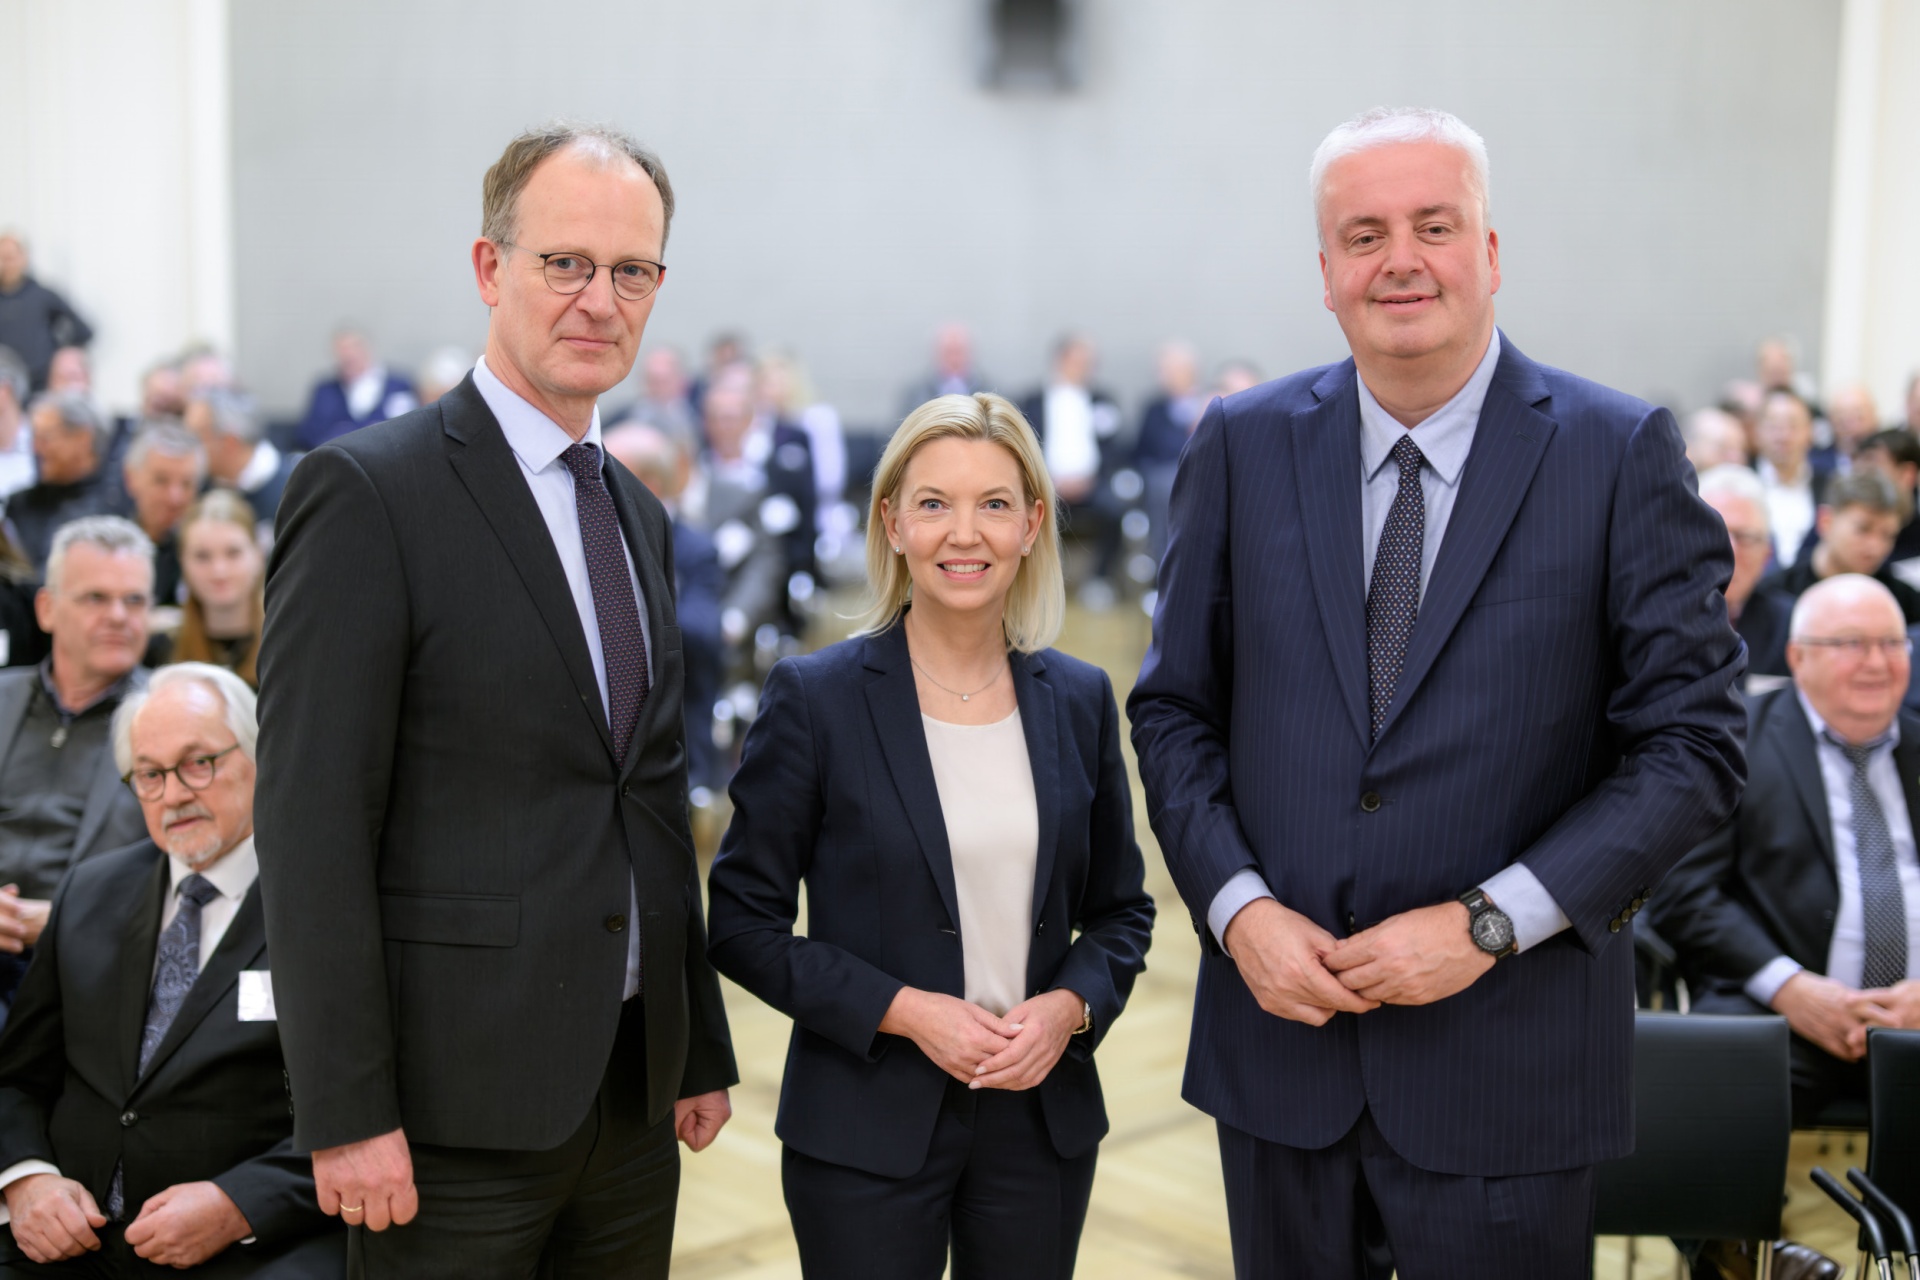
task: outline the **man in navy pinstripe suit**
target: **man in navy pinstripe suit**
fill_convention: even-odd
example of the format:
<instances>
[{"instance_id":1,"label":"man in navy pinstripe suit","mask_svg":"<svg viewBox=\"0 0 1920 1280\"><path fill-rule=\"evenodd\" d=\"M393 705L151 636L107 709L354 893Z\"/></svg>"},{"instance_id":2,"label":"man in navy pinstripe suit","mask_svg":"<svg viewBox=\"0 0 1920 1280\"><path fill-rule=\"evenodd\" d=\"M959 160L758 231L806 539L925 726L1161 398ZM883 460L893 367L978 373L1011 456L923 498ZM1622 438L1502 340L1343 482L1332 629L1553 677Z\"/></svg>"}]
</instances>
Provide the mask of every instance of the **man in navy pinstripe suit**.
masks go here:
<instances>
[{"instance_id":1,"label":"man in navy pinstripe suit","mask_svg":"<svg viewBox=\"0 0 1920 1280\"><path fill-rule=\"evenodd\" d=\"M1338 128L1320 146L1311 169L1325 290L1354 357L1213 402L1187 446L1176 482L1154 639L1129 706L1153 826L1205 943L1184 1095L1218 1120L1238 1275L1382 1276L1391 1264L1404 1280L1586 1275L1594 1165L1631 1149L1632 961L1623 929L1673 862L1730 814L1744 784L1743 715L1731 688L1745 661L1721 595L1732 568L1725 528L1697 494L1670 414L1528 359L1493 327L1499 241L1488 225L1485 143L1455 116L1379 109Z\"/></svg>"}]
</instances>

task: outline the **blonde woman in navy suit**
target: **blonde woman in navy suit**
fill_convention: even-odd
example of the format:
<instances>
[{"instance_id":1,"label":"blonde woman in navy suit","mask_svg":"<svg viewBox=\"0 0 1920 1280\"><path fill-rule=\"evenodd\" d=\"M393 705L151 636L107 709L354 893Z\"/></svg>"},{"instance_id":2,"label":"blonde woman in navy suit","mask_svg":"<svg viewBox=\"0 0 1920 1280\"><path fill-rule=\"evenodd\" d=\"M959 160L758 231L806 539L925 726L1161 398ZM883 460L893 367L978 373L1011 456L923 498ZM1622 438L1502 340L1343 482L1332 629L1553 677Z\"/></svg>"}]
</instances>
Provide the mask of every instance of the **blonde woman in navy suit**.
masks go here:
<instances>
[{"instance_id":1,"label":"blonde woman in navy suit","mask_svg":"<svg viewBox=\"0 0 1920 1280\"><path fill-rule=\"evenodd\" d=\"M721 971L796 1020L776 1128L784 1144L784 1186L806 1276L938 1280L951 1252L953 1280L1053 1280L1071 1276L1106 1118L1093 1056L1143 968L1151 924L1111 684L1101 670L1050 649L1065 607L1053 495L1035 433L1006 399L981 393L930 400L902 423L876 470L867 555L875 603L863 635L774 667L731 790L736 811L711 874L711 956ZM792 931L804 882L809 916L805 935Z\"/></svg>"}]
</instances>

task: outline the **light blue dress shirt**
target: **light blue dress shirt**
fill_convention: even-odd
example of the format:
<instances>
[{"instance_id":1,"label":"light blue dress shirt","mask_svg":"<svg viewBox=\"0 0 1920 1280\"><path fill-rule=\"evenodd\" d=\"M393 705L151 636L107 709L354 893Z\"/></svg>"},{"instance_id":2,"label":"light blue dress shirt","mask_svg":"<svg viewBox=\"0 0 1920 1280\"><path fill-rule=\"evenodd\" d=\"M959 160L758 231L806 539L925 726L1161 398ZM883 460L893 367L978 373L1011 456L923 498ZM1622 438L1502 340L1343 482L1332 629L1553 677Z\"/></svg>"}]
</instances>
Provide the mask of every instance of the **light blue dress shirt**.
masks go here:
<instances>
[{"instance_id":1,"label":"light blue dress shirt","mask_svg":"<svg viewBox=\"0 0 1920 1280\"><path fill-rule=\"evenodd\" d=\"M1391 461L1391 451L1402 435L1412 432L1425 460L1420 472L1425 514L1420 589L1423 599L1448 525L1464 467L1470 453L1484 401L1500 359L1501 339L1496 329L1480 362L1460 392L1414 428L1405 428L1381 406L1362 378L1356 377L1361 428L1363 556L1363 592L1369 587L1380 537L1399 486L1399 467ZM1513 921L1518 948L1524 951L1570 926L1568 918L1530 870L1516 861L1478 886ZM1257 869L1247 867L1231 877L1216 895L1207 913L1208 926L1224 948L1226 928L1236 914L1253 900L1275 897Z\"/></svg>"},{"instance_id":2,"label":"light blue dress shirt","mask_svg":"<svg viewBox=\"0 0 1920 1280\"><path fill-rule=\"evenodd\" d=\"M564 429L508 387L489 369L483 356L474 369L475 386L498 421L547 526L573 598L591 658L603 706L610 720L608 685L604 656L574 493L574 478L559 455L576 442ZM623 999L638 994L640 968L640 938L637 890L630 890L628 952ZM654 667L652 638L648 631L647 610L628 545L621 539L648 656L650 681ZM600 448L601 426L597 405L587 433L580 442Z\"/></svg>"}]
</instances>

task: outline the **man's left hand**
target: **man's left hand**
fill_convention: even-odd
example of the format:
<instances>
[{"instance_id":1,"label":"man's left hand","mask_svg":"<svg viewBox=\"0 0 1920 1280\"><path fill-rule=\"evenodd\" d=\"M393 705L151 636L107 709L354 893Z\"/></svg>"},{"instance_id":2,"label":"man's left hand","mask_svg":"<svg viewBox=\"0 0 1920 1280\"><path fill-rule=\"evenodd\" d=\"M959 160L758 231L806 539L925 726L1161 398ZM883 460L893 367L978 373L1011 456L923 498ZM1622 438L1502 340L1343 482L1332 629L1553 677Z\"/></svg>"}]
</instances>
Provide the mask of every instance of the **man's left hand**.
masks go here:
<instances>
[{"instance_id":1,"label":"man's left hand","mask_svg":"<svg viewBox=\"0 0 1920 1280\"><path fill-rule=\"evenodd\" d=\"M676 1136L693 1152L703 1151L710 1144L730 1118L731 1110L728 1091L724 1089L676 1101L674 1105L674 1125Z\"/></svg>"},{"instance_id":2,"label":"man's left hand","mask_svg":"<svg viewBox=\"0 0 1920 1280\"><path fill-rule=\"evenodd\" d=\"M1455 901L1401 913L1338 943L1323 961L1348 989L1365 998L1385 1004L1422 1005L1440 1001L1465 989L1491 968L1496 960L1473 943L1469 928L1470 915L1465 906Z\"/></svg>"},{"instance_id":3,"label":"man's left hand","mask_svg":"<svg viewBox=\"0 0 1920 1280\"><path fill-rule=\"evenodd\" d=\"M1888 987L1860 991L1851 1001L1853 1011L1867 1026L1899 1029L1920 1029L1920 980L1909 979Z\"/></svg>"},{"instance_id":4,"label":"man's left hand","mask_svg":"<svg viewBox=\"0 0 1920 1280\"><path fill-rule=\"evenodd\" d=\"M126 1227L125 1239L139 1257L156 1264L181 1268L199 1265L252 1233L247 1219L222 1189L213 1182L196 1182L171 1186L146 1201L135 1220Z\"/></svg>"}]
</instances>

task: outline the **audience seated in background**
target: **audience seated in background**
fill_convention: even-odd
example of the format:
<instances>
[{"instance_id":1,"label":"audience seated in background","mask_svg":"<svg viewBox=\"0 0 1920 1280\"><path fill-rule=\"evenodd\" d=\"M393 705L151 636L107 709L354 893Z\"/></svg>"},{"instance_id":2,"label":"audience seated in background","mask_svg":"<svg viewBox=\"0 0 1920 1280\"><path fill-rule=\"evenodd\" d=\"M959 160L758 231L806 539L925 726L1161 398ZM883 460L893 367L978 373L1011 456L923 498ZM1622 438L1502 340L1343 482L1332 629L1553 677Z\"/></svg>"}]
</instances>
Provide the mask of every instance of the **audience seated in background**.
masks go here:
<instances>
[{"instance_id":1,"label":"audience seated in background","mask_svg":"<svg viewBox=\"0 0 1920 1280\"><path fill-rule=\"evenodd\" d=\"M698 413L703 413L707 393L716 377L723 371L750 363L748 344L744 335L735 331L720 331L709 340L705 366L690 384L689 398Z\"/></svg>"},{"instance_id":2,"label":"audience seated in background","mask_svg":"<svg viewBox=\"0 0 1920 1280\"><path fill-rule=\"evenodd\" d=\"M55 537L45 584L35 601L39 625L51 636L51 654L39 667L0 670L0 886L0 959L0 1003L10 999L23 966L15 958L37 941L54 888L73 863L138 839L143 828L137 803L119 783L109 744L109 720L125 694L145 682L140 662L146 648L152 577L152 545L138 527L117 516L91 516L64 526Z\"/></svg>"},{"instance_id":3,"label":"audience seated in background","mask_svg":"<svg viewBox=\"0 0 1920 1280\"><path fill-rule=\"evenodd\" d=\"M141 403L137 420L154 420L180 417L185 413L187 402L180 362L170 359L151 366L143 376L141 383Z\"/></svg>"},{"instance_id":4,"label":"audience seated in background","mask_svg":"<svg viewBox=\"0 0 1920 1280\"><path fill-rule=\"evenodd\" d=\"M1685 418L1681 425L1687 458L1701 475L1713 468L1725 465L1745 466L1749 462L1746 431L1737 418L1721 409L1711 407L1698 410Z\"/></svg>"},{"instance_id":5,"label":"audience seated in background","mask_svg":"<svg viewBox=\"0 0 1920 1280\"><path fill-rule=\"evenodd\" d=\"M93 337L89 327L61 296L31 276L28 250L23 240L14 233L0 233L0 345L12 349L28 367L32 392L46 389L53 355L60 347L85 346Z\"/></svg>"},{"instance_id":6,"label":"audience seated in background","mask_svg":"<svg viewBox=\"0 0 1920 1280\"><path fill-rule=\"evenodd\" d=\"M403 414L419 404L411 383L378 361L363 333L344 327L333 336L334 375L315 384L305 416L296 432L296 440L303 449L311 449L350 431Z\"/></svg>"},{"instance_id":7,"label":"audience seated in background","mask_svg":"<svg viewBox=\"0 0 1920 1280\"><path fill-rule=\"evenodd\" d=\"M474 368L475 360L472 355L458 347L444 346L433 351L420 368L416 381L416 394L420 404L433 403L464 380Z\"/></svg>"},{"instance_id":8,"label":"audience seated in background","mask_svg":"<svg viewBox=\"0 0 1920 1280\"><path fill-rule=\"evenodd\" d=\"M1113 600L1112 572L1120 547L1120 505L1105 482L1117 459L1107 455L1122 425L1119 411L1111 396L1093 385L1097 354L1089 338L1069 334L1056 344L1046 385L1024 398L1019 407L1040 439L1062 509L1060 526L1067 539L1092 547L1091 572L1081 584L1080 601L1099 609Z\"/></svg>"},{"instance_id":9,"label":"audience seated in background","mask_svg":"<svg viewBox=\"0 0 1920 1280\"><path fill-rule=\"evenodd\" d=\"M954 394L970 395L978 391L992 389L990 381L976 366L972 333L964 324L948 323L938 329L934 338L932 367L928 374L910 386L903 395L899 415L902 419L920 405L939 396Z\"/></svg>"},{"instance_id":10,"label":"audience seated in background","mask_svg":"<svg viewBox=\"0 0 1920 1280\"><path fill-rule=\"evenodd\" d=\"M1221 366L1216 376L1212 395L1222 397L1229 396L1256 386L1265 380L1259 368L1250 362L1243 360L1230 360Z\"/></svg>"},{"instance_id":11,"label":"audience seated in background","mask_svg":"<svg viewBox=\"0 0 1920 1280\"><path fill-rule=\"evenodd\" d=\"M705 804L725 782L713 735L713 710L719 696L726 663L721 617L726 580L713 539L682 518L680 499L691 477L693 442L690 435L642 421L628 421L605 432L602 443L607 453L634 473L661 502L670 518L672 537L676 619L681 632L685 675L684 710L690 796L695 804Z\"/></svg>"},{"instance_id":12,"label":"audience seated in background","mask_svg":"<svg viewBox=\"0 0 1920 1280\"><path fill-rule=\"evenodd\" d=\"M50 650L50 637L41 629L37 619L35 604L39 584L38 574L4 524L0 522L0 668L37 665L46 658Z\"/></svg>"},{"instance_id":13,"label":"audience seated in background","mask_svg":"<svg viewBox=\"0 0 1920 1280\"><path fill-rule=\"evenodd\" d=\"M44 394L34 400L29 411L37 482L8 498L5 511L18 542L38 573L44 570L57 528L82 516L109 513L117 501L116 487L102 471L107 445L106 424L85 399Z\"/></svg>"},{"instance_id":14,"label":"audience seated in background","mask_svg":"<svg viewBox=\"0 0 1920 1280\"><path fill-rule=\"evenodd\" d=\"M207 473L206 453L198 438L175 419L145 424L129 446L122 468L126 499L124 512L140 526L155 547L153 597L155 605L175 606L180 603L181 584L178 524L198 493Z\"/></svg>"},{"instance_id":15,"label":"audience seated in background","mask_svg":"<svg viewBox=\"0 0 1920 1280\"><path fill-rule=\"evenodd\" d=\"M1812 415L1806 403L1790 392L1773 391L1765 395L1754 426L1756 468L1766 489L1776 562L1787 566L1802 557L1830 472L1816 468L1809 457L1813 441Z\"/></svg>"},{"instance_id":16,"label":"audience seated in background","mask_svg":"<svg viewBox=\"0 0 1920 1280\"><path fill-rule=\"evenodd\" d=\"M86 350L77 346L64 346L55 351L49 365L46 390L56 394L71 394L91 399L93 394L92 368Z\"/></svg>"},{"instance_id":17,"label":"audience seated in background","mask_svg":"<svg viewBox=\"0 0 1920 1280\"><path fill-rule=\"evenodd\" d=\"M29 398L29 376L24 362L8 348L0 347L0 500L32 485L35 479L35 470L31 431L26 408Z\"/></svg>"},{"instance_id":18,"label":"audience seated in background","mask_svg":"<svg viewBox=\"0 0 1920 1280\"><path fill-rule=\"evenodd\" d=\"M1697 1013L1782 1013L1793 1030L1793 1107L1796 1125L1804 1125L1831 1101L1866 1099L1865 1040L1869 1026L1920 1027L1920 864L1916 864L1914 818L1920 811L1920 718L1899 708L1910 677L1909 639L1899 607L1881 583L1844 574L1813 586L1795 605L1788 654L1794 685L1749 699L1748 784L1735 817L1682 860L1649 905L1654 924L1675 949Z\"/></svg>"},{"instance_id":19,"label":"audience seated in background","mask_svg":"<svg viewBox=\"0 0 1920 1280\"><path fill-rule=\"evenodd\" d=\"M265 558L256 535L257 520L246 500L231 490L214 488L191 506L179 522L178 539L184 589L179 624L168 634L157 636L148 648L148 666L185 662L207 663L233 672L252 688L258 685L257 656L264 615Z\"/></svg>"},{"instance_id":20,"label":"audience seated in background","mask_svg":"<svg viewBox=\"0 0 1920 1280\"><path fill-rule=\"evenodd\" d=\"M257 517L263 544L270 546L273 521L292 470L303 454L284 453L265 438L264 426L250 398L236 391L214 391L198 397L188 405L184 423L200 441L206 457L208 477L212 483L240 494Z\"/></svg>"},{"instance_id":21,"label":"audience seated in background","mask_svg":"<svg viewBox=\"0 0 1920 1280\"><path fill-rule=\"evenodd\" d=\"M1832 449L1837 460L1843 469L1851 463L1863 442L1881 428L1877 407L1869 390L1860 384L1849 384L1833 392L1826 403L1827 417L1833 440Z\"/></svg>"},{"instance_id":22,"label":"audience seated in background","mask_svg":"<svg viewBox=\"0 0 1920 1280\"><path fill-rule=\"evenodd\" d=\"M1793 598L1782 591L1758 589L1769 565L1771 543L1764 489L1752 470L1741 465L1725 464L1701 472L1698 482L1700 497L1724 519L1732 545L1735 570L1724 593L1730 618L1748 647L1748 667L1742 679L1743 687L1753 684L1756 676L1777 678L1787 677L1786 648Z\"/></svg>"},{"instance_id":23,"label":"audience seated in background","mask_svg":"<svg viewBox=\"0 0 1920 1280\"><path fill-rule=\"evenodd\" d=\"M721 612L724 642L730 655L739 655L761 626L787 626L787 555L783 539L798 523L798 508L789 497L769 492L767 472L747 454L754 416L748 381L730 374L717 378L703 401L705 431L709 445L705 463L682 498L682 518L711 537L726 580ZM770 518L779 527L768 529Z\"/></svg>"},{"instance_id":24,"label":"audience seated in background","mask_svg":"<svg viewBox=\"0 0 1920 1280\"><path fill-rule=\"evenodd\" d=\"M224 670L191 663L166 670L128 698L114 718L113 756L144 816L144 840L80 866L59 890L49 924L0 1044L0 1188L6 1202L11 1238L0 1246L0 1274L27 1276L136 1277L167 1267L220 1277L333 1278L346 1273L345 1229L319 1210L309 1156L294 1150L253 841L255 706L252 692Z\"/></svg>"},{"instance_id":25,"label":"audience seated in background","mask_svg":"<svg viewBox=\"0 0 1920 1280\"><path fill-rule=\"evenodd\" d=\"M810 440L806 431L795 423L782 421L763 403L757 370L744 364L722 369L710 379L709 405L714 392L723 392L724 414L731 414L736 392L747 396L749 422L742 437L730 423L719 430L738 441L739 460L749 463L762 475L765 495L759 506L759 525L766 535L777 541L782 551L783 571L779 611L772 621L784 636L798 636L804 628L804 620L795 603L794 588L804 585L803 594L809 593L816 575L815 530L818 501ZM719 441L712 442L716 466L721 453Z\"/></svg>"},{"instance_id":26,"label":"audience seated in background","mask_svg":"<svg viewBox=\"0 0 1920 1280\"><path fill-rule=\"evenodd\" d=\"M669 346L656 346L648 349L640 359L642 389L640 397L620 415L618 422L646 424L690 438L697 437L699 428L690 394L690 381L680 350Z\"/></svg>"},{"instance_id":27,"label":"audience seated in background","mask_svg":"<svg viewBox=\"0 0 1920 1280\"><path fill-rule=\"evenodd\" d=\"M1815 530L1816 540L1797 563L1774 568L1759 587L1796 598L1817 582L1841 574L1861 574L1886 585L1901 608L1908 624L1920 624L1920 592L1895 576L1886 565L1902 520L1900 503L1892 482L1879 472L1864 467L1856 474L1834 477L1826 487L1826 499L1818 509Z\"/></svg>"},{"instance_id":28,"label":"audience seated in background","mask_svg":"<svg viewBox=\"0 0 1920 1280\"><path fill-rule=\"evenodd\" d=\"M771 423L776 450L785 439L805 443L809 456L812 482L805 495L805 526L819 532L822 514L841 501L846 488L848 457L846 441L838 410L818 398L804 366L792 353L776 352L761 358L755 370L757 429ZM802 570L812 573L811 554Z\"/></svg>"},{"instance_id":29,"label":"audience seated in background","mask_svg":"<svg viewBox=\"0 0 1920 1280\"><path fill-rule=\"evenodd\" d=\"M1897 566L1920 557L1920 515L1915 514L1920 502L1920 438L1904 428L1894 428L1873 433L1862 439L1855 455L1855 465L1878 471L1892 481L1901 503L1903 522L1889 559L1892 566ZM1912 583L1912 575L1904 578Z\"/></svg>"},{"instance_id":30,"label":"audience seated in background","mask_svg":"<svg viewBox=\"0 0 1920 1280\"><path fill-rule=\"evenodd\" d=\"M1144 483L1144 504L1150 523L1151 550L1156 561L1163 555L1171 490L1179 456L1209 399L1199 384L1199 358L1190 343L1176 341L1163 344L1157 356L1158 393L1145 406L1133 447L1132 463Z\"/></svg>"}]
</instances>

